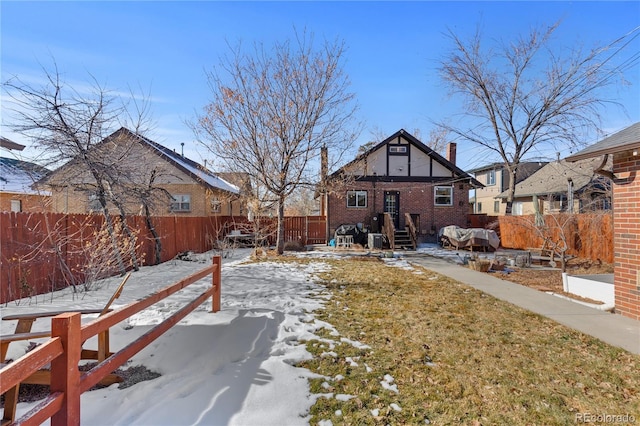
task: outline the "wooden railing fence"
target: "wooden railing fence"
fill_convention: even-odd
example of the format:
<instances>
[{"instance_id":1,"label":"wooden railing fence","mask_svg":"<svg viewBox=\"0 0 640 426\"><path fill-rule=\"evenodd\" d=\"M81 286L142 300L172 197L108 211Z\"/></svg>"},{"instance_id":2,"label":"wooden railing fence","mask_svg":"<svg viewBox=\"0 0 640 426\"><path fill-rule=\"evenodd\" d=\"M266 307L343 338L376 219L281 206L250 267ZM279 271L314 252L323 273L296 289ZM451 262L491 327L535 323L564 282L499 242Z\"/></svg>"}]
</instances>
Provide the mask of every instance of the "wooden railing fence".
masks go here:
<instances>
[{"instance_id":1,"label":"wooden railing fence","mask_svg":"<svg viewBox=\"0 0 640 426\"><path fill-rule=\"evenodd\" d=\"M0 394L4 394L46 365L51 363L51 383L49 396L18 420L9 419L9 424L38 425L50 418L52 426L80 425L80 395L88 390L139 352L211 297L212 301L212 312L220 311L221 287L221 257L214 256L212 265L176 283L170 285L144 298L113 311L83 326L81 324L79 313L66 313L52 318L52 332L49 340L0 370ZM106 331L113 326L184 288L208 275L212 275L212 286L172 315L140 337L89 370L81 373L78 368L83 341Z\"/></svg>"}]
</instances>

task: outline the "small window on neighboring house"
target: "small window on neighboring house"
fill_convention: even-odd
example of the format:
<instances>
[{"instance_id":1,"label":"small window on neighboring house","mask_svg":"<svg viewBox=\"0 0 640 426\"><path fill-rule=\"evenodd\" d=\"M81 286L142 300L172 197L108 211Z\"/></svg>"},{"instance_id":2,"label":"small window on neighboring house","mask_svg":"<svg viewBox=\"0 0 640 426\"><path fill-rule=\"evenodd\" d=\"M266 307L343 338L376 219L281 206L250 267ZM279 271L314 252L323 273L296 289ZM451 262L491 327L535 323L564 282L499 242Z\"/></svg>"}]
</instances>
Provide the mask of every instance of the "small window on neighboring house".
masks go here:
<instances>
[{"instance_id":1,"label":"small window on neighboring house","mask_svg":"<svg viewBox=\"0 0 640 426\"><path fill-rule=\"evenodd\" d=\"M12 212L20 212L22 211L22 207L21 200L11 200L11 205L10 207Z\"/></svg>"},{"instance_id":2,"label":"small window on neighboring house","mask_svg":"<svg viewBox=\"0 0 640 426\"><path fill-rule=\"evenodd\" d=\"M494 213L499 213L500 211L500 201L494 201Z\"/></svg>"},{"instance_id":3,"label":"small window on neighboring house","mask_svg":"<svg viewBox=\"0 0 640 426\"><path fill-rule=\"evenodd\" d=\"M190 212L190 194L177 194L172 196L174 201L171 203L170 210L174 212Z\"/></svg>"},{"instance_id":4,"label":"small window on neighboring house","mask_svg":"<svg viewBox=\"0 0 640 426\"><path fill-rule=\"evenodd\" d=\"M90 194L88 198L88 210L91 212L95 212L100 211L102 210L102 206L96 194Z\"/></svg>"},{"instance_id":5,"label":"small window on neighboring house","mask_svg":"<svg viewBox=\"0 0 640 426\"><path fill-rule=\"evenodd\" d=\"M479 202L477 204L477 213L481 213L482 211L482 204L483 203Z\"/></svg>"},{"instance_id":6,"label":"small window on neighboring house","mask_svg":"<svg viewBox=\"0 0 640 426\"><path fill-rule=\"evenodd\" d=\"M222 204L220 200L216 197L213 197L211 200L211 209L212 213L220 213Z\"/></svg>"},{"instance_id":7,"label":"small window on neighboring house","mask_svg":"<svg viewBox=\"0 0 640 426\"><path fill-rule=\"evenodd\" d=\"M512 205L512 215L523 215L523 203L521 202L513 202Z\"/></svg>"},{"instance_id":8,"label":"small window on neighboring house","mask_svg":"<svg viewBox=\"0 0 640 426\"><path fill-rule=\"evenodd\" d=\"M487 172L487 184L488 186L492 186L496 184L495 179L496 181L496 174L495 170L491 170Z\"/></svg>"},{"instance_id":9,"label":"small window on neighboring house","mask_svg":"<svg viewBox=\"0 0 640 426\"><path fill-rule=\"evenodd\" d=\"M555 197L550 200L550 211L563 211L567 210L568 204L567 198L562 195L558 195L560 196Z\"/></svg>"},{"instance_id":10,"label":"small window on neighboring house","mask_svg":"<svg viewBox=\"0 0 640 426\"><path fill-rule=\"evenodd\" d=\"M434 189L434 206L453 206L453 186L436 186Z\"/></svg>"},{"instance_id":11,"label":"small window on neighboring house","mask_svg":"<svg viewBox=\"0 0 640 426\"><path fill-rule=\"evenodd\" d=\"M367 191L347 191L347 208L362 208L367 207Z\"/></svg>"}]
</instances>

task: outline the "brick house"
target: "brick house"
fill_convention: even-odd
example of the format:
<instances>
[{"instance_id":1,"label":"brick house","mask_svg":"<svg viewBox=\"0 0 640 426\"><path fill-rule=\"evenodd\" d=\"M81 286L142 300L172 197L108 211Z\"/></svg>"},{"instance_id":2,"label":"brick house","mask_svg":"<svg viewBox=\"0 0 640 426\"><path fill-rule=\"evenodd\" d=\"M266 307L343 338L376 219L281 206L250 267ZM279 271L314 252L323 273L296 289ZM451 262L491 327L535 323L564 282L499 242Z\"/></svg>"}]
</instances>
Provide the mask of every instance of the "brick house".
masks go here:
<instances>
[{"instance_id":1,"label":"brick house","mask_svg":"<svg viewBox=\"0 0 640 426\"><path fill-rule=\"evenodd\" d=\"M333 237L337 228L344 224L361 225L364 230L375 233L382 232L384 213L389 213L396 230L404 230L408 225L407 214L415 225L418 242L435 241L439 229L449 225L468 226L469 188L483 185L455 165L456 144L449 144L446 159L404 130L400 130L362 154L328 177L328 188L341 188L328 193L322 208L327 219L328 242Z\"/></svg>"},{"instance_id":2,"label":"brick house","mask_svg":"<svg viewBox=\"0 0 640 426\"><path fill-rule=\"evenodd\" d=\"M606 138L567 158L567 161L578 161L590 158L601 158L595 170L613 179L614 255L615 308L618 313L640 321L640 154L640 121ZM613 156L613 172L602 171L602 165L606 164L609 156Z\"/></svg>"},{"instance_id":3,"label":"brick house","mask_svg":"<svg viewBox=\"0 0 640 426\"><path fill-rule=\"evenodd\" d=\"M0 211L25 212L36 212L49 211L51 202L49 194L45 191L39 191L33 188L33 184L42 178L49 170L34 163L21 160L17 158L11 157L0 156ZM9 151L22 151L26 146L14 142L4 137L0 137L0 147Z\"/></svg>"},{"instance_id":4,"label":"brick house","mask_svg":"<svg viewBox=\"0 0 640 426\"><path fill-rule=\"evenodd\" d=\"M97 154L102 162L108 163L103 167L110 168L109 164L118 164L113 169L124 175L116 181L127 214L141 214L141 201L132 195L136 189L153 182L153 187L158 189L156 202L152 204L151 214L161 216L173 215L188 216L222 216L239 215L243 209L239 188L223 179L206 168L182 155L143 136L136 134L125 128L121 128L106 138L90 150L89 155ZM101 209L95 195L95 181L85 166L80 162L74 159L52 172L38 184L50 190L52 198L52 211L63 213L88 213Z\"/></svg>"}]
</instances>

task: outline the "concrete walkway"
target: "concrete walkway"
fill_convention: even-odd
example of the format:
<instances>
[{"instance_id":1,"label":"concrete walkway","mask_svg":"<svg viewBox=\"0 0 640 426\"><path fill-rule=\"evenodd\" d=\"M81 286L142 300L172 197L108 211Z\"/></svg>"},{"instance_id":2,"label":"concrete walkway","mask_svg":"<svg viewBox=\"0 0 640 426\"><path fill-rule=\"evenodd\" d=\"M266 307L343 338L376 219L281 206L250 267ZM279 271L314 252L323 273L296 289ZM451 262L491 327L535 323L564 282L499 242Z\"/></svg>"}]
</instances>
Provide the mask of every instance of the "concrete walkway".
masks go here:
<instances>
[{"instance_id":1,"label":"concrete walkway","mask_svg":"<svg viewBox=\"0 0 640 426\"><path fill-rule=\"evenodd\" d=\"M556 321L564 325L636 354L640 354L640 322L620 315L601 311L536 290L507 281L490 274L475 271L440 258L418 253L402 253L403 257L409 262L426 268L442 274L473 287L485 293Z\"/></svg>"}]
</instances>

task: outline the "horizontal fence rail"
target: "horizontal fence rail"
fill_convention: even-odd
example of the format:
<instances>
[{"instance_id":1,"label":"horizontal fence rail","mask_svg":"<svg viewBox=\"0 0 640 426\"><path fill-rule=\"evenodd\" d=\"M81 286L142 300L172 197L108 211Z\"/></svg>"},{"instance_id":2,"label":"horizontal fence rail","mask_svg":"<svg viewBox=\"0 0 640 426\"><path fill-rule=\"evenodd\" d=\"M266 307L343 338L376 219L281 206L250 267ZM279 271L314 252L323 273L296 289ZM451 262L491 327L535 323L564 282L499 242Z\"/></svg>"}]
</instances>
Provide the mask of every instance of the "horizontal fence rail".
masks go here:
<instances>
[{"instance_id":1,"label":"horizontal fence rail","mask_svg":"<svg viewBox=\"0 0 640 426\"><path fill-rule=\"evenodd\" d=\"M212 299L211 312L220 311L221 281L221 256L213 256L212 265L155 292L142 299L106 314L82 327L79 312L64 313L52 318L51 338L45 343L4 367L0 371L0 393L5 394L47 364L51 364L51 394L22 417L15 422L15 412L11 413L9 424L38 425L50 418L52 426L73 425L80 425L80 395L91 388L167 331L208 299ZM87 372L81 373L78 368L84 342L92 337L108 331L111 327L200 280L208 275L212 275L212 285L176 312L146 333L117 352L110 355ZM7 403L5 399L5 420L7 415Z\"/></svg>"}]
</instances>

